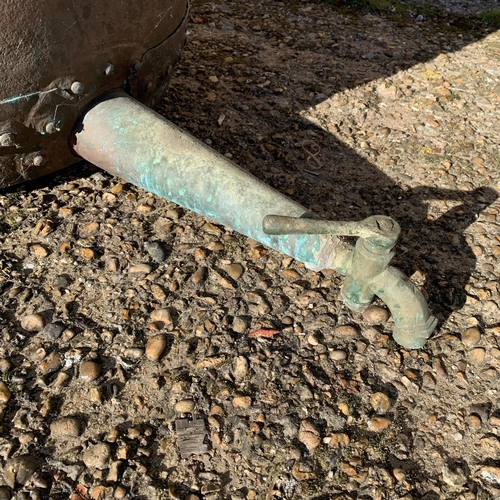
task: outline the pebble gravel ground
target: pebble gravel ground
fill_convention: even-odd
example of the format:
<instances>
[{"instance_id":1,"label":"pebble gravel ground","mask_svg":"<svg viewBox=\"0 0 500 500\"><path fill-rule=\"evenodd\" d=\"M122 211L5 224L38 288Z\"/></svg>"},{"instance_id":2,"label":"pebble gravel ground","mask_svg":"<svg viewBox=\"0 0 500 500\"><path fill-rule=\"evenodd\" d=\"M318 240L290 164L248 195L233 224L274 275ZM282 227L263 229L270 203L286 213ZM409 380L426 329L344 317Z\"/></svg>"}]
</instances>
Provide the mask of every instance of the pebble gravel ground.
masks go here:
<instances>
[{"instance_id":1,"label":"pebble gravel ground","mask_svg":"<svg viewBox=\"0 0 500 500\"><path fill-rule=\"evenodd\" d=\"M392 340L393 321L381 302L363 314L351 313L338 298L342 279L331 271L311 272L298 262L86 164L0 193L0 466L0 499L179 499L183 500L364 499L486 500L500 498L500 311L499 307L500 207L500 34L480 16L492 2L431 2L454 7L429 15L429 3L411 2L411 9L355 9L342 2L251 0L192 1L184 60L176 69L168 95L158 111L272 186L329 220L359 220L374 213L394 216L403 228L394 261L424 293L440 324L422 350L404 350Z\"/></svg>"}]
</instances>

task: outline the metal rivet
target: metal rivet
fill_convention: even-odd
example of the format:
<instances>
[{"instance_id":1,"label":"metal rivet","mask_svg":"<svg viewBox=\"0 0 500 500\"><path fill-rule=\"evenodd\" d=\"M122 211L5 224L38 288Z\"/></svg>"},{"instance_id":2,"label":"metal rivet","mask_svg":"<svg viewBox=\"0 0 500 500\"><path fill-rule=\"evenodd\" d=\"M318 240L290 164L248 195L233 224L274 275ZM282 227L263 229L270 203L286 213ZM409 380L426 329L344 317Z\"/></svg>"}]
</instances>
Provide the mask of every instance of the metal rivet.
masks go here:
<instances>
[{"instance_id":1,"label":"metal rivet","mask_svg":"<svg viewBox=\"0 0 500 500\"><path fill-rule=\"evenodd\" d=\"M56 128L54 123L52 122L48 122L45 127L45 131L49 134L53 134L53 133L57 132L57 128Z\"/></svg>"},{"instance_id":2,"label":"metal rivet","mask_svg":"<svg viewBox=\"0 0 500 500\"><path fill-rule=\"evenodd\" d=\"M5 134L0 135L0 146L5 147L6 147L10 146L14 144L14 139L12 134L8 133L3 133Z\"/></svg>"},{"instance_id":3,"label":"metal rivet","mask_svg":"<svg viewBox=\"0 0 500 500\"><path fill-rule=\"evenodd\" d=\"M43 156L39 155L33 159L33 164L38 167L43 165L45 163L45 159Z\"/></svg>"},{"instance_id":4,"label":"metal rivet","mask_svg":"<svg viewBox=\"0 0 500 500\"><path fill-rule=\"evenodd\" d=\"M83 83L76 81L71 85L71 90L73 94L78 95L83 93L85 88Z\"/></svg>"},{"instance_id":5,"label":"metal rivet","mask_svg":"<svg viewBox=\"0 0 500 500\"><path fill-rule=\"evenodd\" d=\"M109 76L115 73L115 68L113 64L109 63L108 62L105 66L104 71L107 76Z\"/></svg>"}]
</instances>

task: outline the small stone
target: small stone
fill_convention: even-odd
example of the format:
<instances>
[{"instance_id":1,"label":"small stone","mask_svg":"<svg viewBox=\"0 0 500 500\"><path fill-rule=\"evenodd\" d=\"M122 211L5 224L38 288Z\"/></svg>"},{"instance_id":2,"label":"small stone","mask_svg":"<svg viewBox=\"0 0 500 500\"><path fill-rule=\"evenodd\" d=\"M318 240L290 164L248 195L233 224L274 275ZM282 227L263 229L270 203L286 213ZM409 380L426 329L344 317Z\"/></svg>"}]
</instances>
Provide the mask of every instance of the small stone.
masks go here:
<instances>
[{"instance_id":1,"label":"small stone","mask_svg":"<svg viewBox=\"0 0 500 500\"><path fill-rule=\"evenodd\" d=\"M181 213L180 211L176 209L171 208L167 210L166 215L169 218L175 220L179 220L180 216L181 218Z\"/></svg>"},{"instance_id":2,"label":"small stone","mask_svg":"<svg viewBox=\"0 0 500 500\"><path fill-rule=\"evenodd\" d=\"M95 234L99 231L100 226L98 222L93 222L83 227L80 233L82 237L88 237Z\"/></svg>"},{"instance_id":3,"label":"small stone","mask_svg":"<svg viewBox=\"0 0 500 500\"><path fill-rule=\"evenodd\" d=\"M60 207L59 214L63 217L69 217L73 215L74 213L74 209L70 207L62 207L61 209Z\"/></svg>"},{"instance_id":4,"label":"small stone","mask_svg":"<svg viewBox=\"0 0 500 500\"><path fill-rule=\"evenodd\" d=\"M312 471L308 465L300 463L301 462L296 462L292 468L292 474L294 478L298 481L306 481L314 479L316 477L316 473ZM250 498L247 494L247 499L251 499ZM256 494L255 496L252 498L256 498Z\"/></svg>"},{"instance_id":5,"label":"small stone","mask_svg":"<svg viewBox=\"0 0 500 500\"><path fill-rule=\"evenodd\" d=\"M404 471L402 469L398 468L394 468L392 471L392 473L395 479L400 483L401 483L406 480L406 475ZM411 497L407 500L411 500L412 497ZM404 499L399 499L402 500Z\"/></svg>"},{"instance_id":6,"label":"small stone","mask_svg":"<svg viewBox=\"0 0 500 500\"><path fill-rule=\"evenodd\" d=\"M481 418L477 415L472 414L467 419L470 426L475 429L479 429L481 427L482 421L481 423Z\"/></svg>"},{"instance_id":7,"label":"small stone","mask_svg":"<svg viewBox=\"0 0 500 500\"><path fill-rule=\"evenodd\" d=\"M475 165L482 165L484 163L484 159L480 157L475 157L471 159L471 163Z\"/></svg>"},{"instance_id":8,"label":"small stone","mask_svg":"<svg viewBox=\"0 0 500 500\"><path fill-rule=\"evenodd\" d=\"M61 366L61 358L60 354L56 352L52 352L40 363L39 368L40 372L45 375L57 371Z\"/></svg>"},{"instance_id":9,"label":"small stone","mask_svg":"<svg viewBox=\"0 0 500 500\"><path fill-rule=\"evenodd\" d=\"M329 438L328 442L329 446L336 446L340 447L349 445L350 441L350 439L348 435L344 433L333 433Z\"/></svg>"},{"instance_id":10,"label":"small stone","mask_svg":"<svg viewBox=\"0 0 500 500\"><path fill-rule=\"evenodd\" d=\"M160 322L167 326L171 326L173 323L170 311L169 309L164 308L162 309L158 309L152 312L151 316L151 320L155 322Z\"/></svg>"},{"instance_id":11,"label":"small stone","mask_svg":"<svg viewBox=\"0 0 500 500\"><path fill-rule=\"evenodd\" d=\"M447 372L445 366L443 362L440 357L434 357L432 361L432 367L437 375L442 377L446 377L447 376Z\"/></svg>"},{"instance_id":12,"label":"small stone","mask_svg":"<svg viewBox=\"0 0 500 500\"><path fill-rule=\"evenodd\" d=\"M144 354L144 350L140 348L126 348L123 354L125 358L133 360L139 360Z\"/></svg>"},{"instance_id":13,"label":"small stone","mask_svg":"<svg viewBox=\"0 0 500 500\"><path fill-rule=\"evenodd\" d=\"M350 409L348 404L344 402L340 402L342 403L339 403L338 407L340 411L343 415L348 416L350 415Z\"/></svg>"},{"instance_id":14,"label":"small stone","mask_svg":"<svg viewBox=\"0 0 500 500\"><path fill-rule=\"evenodd\" d=\"M432 374L430 372L426 371L422 376L422 385L425 387L434 387L436 384L436 380Z\"/></svg>"},{"instance_id":15,"label":"small stone","mask_svg":"<svg viewBox=\"0 0 500 500\"><path fill-rule=\"evenodd\" d=\"M111 449L109 445L105 443L99 443L99 444L89 447L85 452L83 456L83 461L85 465L89 468L94 468L101 469L105 468L110 458L111 454Z\"/></svg>"},{"instance_id":16,"label":"small stone","mask_svg":"<svg viewBox=\"0 0 500 500\"><path fill-rule=\"evenodd\" d=\"M201 283L204 279L207 271L207 267L202 267L195 271L191 277L191 281L195 284L197 284Z\"/></svg>"},{"instance_id":17,"label":"small stone","mask_svg":"<svg viewBox=\"0 0 500 500\"><path fill-rule=\"evenodd\" d=\"M232 403L235 408L248 408L252 406L252 401L251 397L247 396L238 396L233 399Z\"/></svg>"},{"instance_id":18,"label":"small stone","mask_svg":"<svg viewBox=\"0 0 500 500\"><path fill-rule=\"evenodd\" d=\"M485 349L480 347L475 347L477 348L472 349L469 354L470 360L472 363L477 364L481 364L484 362L486 354L486 350Z\"/></svg>"},{"instance_id":19,"label":"small stone","mask_svg":"<svg viewBox=\"0 0 500 500\"><path fill-rule=\"evenodd\" d=\"M54 278L54 279L52 284L54 288L66 288L71 284L71 280L69 276L65 275L59 275Z\"/></svg>"},{"instance_id":20,"label":"small stone","mask_svg":"<svg viewBox=\"0 0 500 500\"><path fill-rule=\"evenodd\" d=\"M106 481L109 483L114 483L118 481L120 473L120 469L121 469L123 463L120 459L111 463Z\"/></svg>"},{"instance_id":21,"label":"small stone","mask_svg":"<svg viewBox=\"0 0 500 500\"><path fill-rule=\"evenodd\" d=\"M495 483L496 485L500 485L500 467L490 466L484 466L479 469L477 475L486 481L491 483Z\"/></svg>"},{"instance_id":22,"label":"small stone","mask_svg":"<svg viewBox=\"0 0 500 500\"><path fill-rule=\"evenodd\" d=\"M111 187L110 192L114 194L118 194L122 192L124 189L125 185L122 183L118 183Z\"/></svg>"},{"instance_id":23,"label":"small stone","mask_svg":"<svg viewBox=\"0 0 500 500\"><path fill-rule=\"evenodd\" d=\"M12 368L12 364L9 359L3 358L1 359L0 360L0 372L4 374L8 372Z\"/></svg>"},{"instance_id":24,"label":"small stone","mask_svg":"<svg viewBox=\"0 0 500 500\"><path fill-rule=\"evenodd\" d=\"M92 361L85 361L81 363L80 368L79 375L81 379L87 382L91 382L95 380L99 377L100 373L100 366L96 362Z\"/></svg>"},{"instance_id":25,"label":"small stone","mask_svg":"<svg viewBox=\"0 0 500 500\"><path fill-rule=\"evenodd\" d=\"M53 387L63 387L67 385L67 384L70 379L70 375L66 372L59 372L56 377L52 384Z\"/></svg>"},{"instance_id":26,"label":"small stone","mask_svg":"<svg viewBox=\"0 0 500 500\"><path fill-rule=\"evenodd\" d=\"M391 402L388 396L381 392L377 392L372 395L370 399L370 403L373 409L379 414L385 414L389 410L391 406Z\"/></svg>"},{"instance_id":27,"label":"small stone","mask_svg":"<svg viewBox=\"0 0 500 500\"><path fill-rule=\"evenodd\" d=\"M127 493L127 490L122 486L117 486L114 491L114 498L118 500L122 500L126 497Z\"/></svg>"},{"instance_id":28,"label":"small stone","mask_svg":"<svg viewBox=\"0 0 500 500\"><path fill-rule=\"evenodd\" d=\"M44 317L39 314L29 314L31 315L24 316L21 320L21 327L26 330L32 332L37 332L43 329L45 325L45 321Z\"/></svg>"},{"instance_id":29,"label":"small stone","mask_svg":"<svg viewBox=\"0 0 500 500\"><path fill-rule=\"evenodd\" d=\"M306 431L299 431L299 441L310 449L312 450L320 445L321 441L320 437L312 432Z\"/></svg>"},{"instance_id":30,"label":"small stone","mask_svg":"<svg viewBox=\"0 0 500 500\"><path fill-rule=\"evenodd\" d=\"M479 343L481 339L481 333L479 329L475 327L471 327L473 328L468 328L462 335L462 340L463 344L467 347L473 347Z\"/></svg>"},{"instance_id":31,"label":"small stone","mask_svg":"<svg viewBox=\"0 0 500 500\"><path fill-rule=\"evenodd\" d=\"M451 486L456 487L460 487L465 484L467 480L467 476L464 471L461 467L457 466L453 469L452 469L447 466L442 466L442 474L443 482Z\"/></svg>"},{"instance_id":32,"label":"small stone","mask_svg":"<svg viewBox=\"0 0 500 500\"><path fill-rule=\"evenodd\" d=\"M111 257L105 260L105 267L107 271L114 272L119 272L120 268L120 263L118 258L114 257Z\"/></svg>"},{"instance_id":33,"label":"small stone","mask_svg":"<svg viewBox=\"0 0 500 500\"><path fill-rule=\"evenodd\" d=\"M320 344L318 340L314 334L310 334L309 336L308 334L307 340L308 344L312 346L317 346Z\"/></svg>"},{"instance_id":34,"label":"small stone","mask_svg":"<svg viewBox=\"0 0 500 500\"><path fill-rule=\"evenodd\" d=\"M240 264L236 263L232 263L234 264L223 265L222 268L233 280L238 280L242 275L244 271L244 267Z\"/></svg>"},{"instance_id":35,"label":"small stone","mask_svg":"<svg viewBox=\"0 0 500 500\"><path fill-rule=\"evenodd\" d=\"M137 211L141 213L148 213L152 211L153 209L154 208L150 205L146 203L142 203L137 206Z\"/></svg>"},{"instance_id":36,"label":"small stone","mask_svg":"<svg viewBox=\"0 0 500 500\"><path fill-rule=\"evenodd\" d=\"M217 83L219 80L217 76L213 75L211 76L209 76L209 81L212 83Z\"/></svg>"},{"instance_id":37,"label":"small stone","mask_svg":"<svg viewBox=\"0 0 500 500\"><path fill-rule=\"evenodd\" d=\"M368 421L368 430L372 431L377 432L387 429L390 425L391 424L391 420L385 417L374 417Z\"/></svg>"},{"instance_id":38,"label":"small stone","mask_svg":"<svg viewBox=\"0 0 500 500\"><path fill-rule=\"evenodd\" d=\"M366 309L363 313L363 317L365 321L372 325L377 325L385 323L389 319L390 315L389 311L383 307L375 306L371 306Z\"/></svg>"},{"instance_id":39,"label":"small stone","mask_svg":"<svg viewBox=\"0 0 500 500\"><path fill-rule=\"evenodd\" d=\"M107 497L109 498L108 494L112 491L112 487L107 487L103 485L95 485L91 490L90 496L91 500L103 500Z\"/></svg>"},{"instance_id":40,"label":"small stone","mask_svg":"<svg viewBox=\"0 0 500 500\"><path fill-rule=\"evenodd\" d=\"M85 259L90 260L94 259L96 255L94 250L90 248L82 248L81 250L81 254Z\"/></svg>"},{"instance_id":41,"label":"small stone","mask_svg":"<svg viewBox=\"0 0 500 500\"><path fill-rule=\"evenodd\" d=\"M151 287L151 291L153 295L158 301L163 302L166 300L167 296L164 290L161 286L157 284L153 284Z\"/></svg>"},{"instance_id":42,"label":"small stone","mask_svg":"<svg viewBox=\"0 0 500 500\"><path fill-rule=\"evenodd\" d=\"M110 193L103 193L102 198L105 201L109 203L113 203L116 202L117 197L114 194Z\"/></svg>"},{"instance_id":43,"label":"small stone","mask_svg":"<svg viewBox=\"0 0 500 500\"><path fill-rule=\"evenodd\" d=\"M442 96L449 96L453 93L450 90L444 87L442 87L437 90L437 92Z\"/></svg>"},{"instance_id":44,"label":"small stone","mask_svg":"<svg viewBox=\"0 0 500 500\"><path fill-rule=\"evenodd\" d=\"M46 248L39 244L35 244L30 247L30 251L37 257L43 258L47 256L48 252Z\"/></svg>"},{"instance_id":45,"label":"small stone","mask_svg":"<svg viewBox=\"0 0 500 500\"><path fill-rule=\"evenodd\" d=\"M154 261L158 263L164 262L167 257L167 254L163 246L158 242L144 242L144 246L146 250Z\"/></svg>"},{"instance_id":46,"label":"small stone","mask_svg":"<svg viewBox=\"0 0 500 500\"><path fill-rule=\"evenodd\" d=\"M61 337L62 333L65 329L65 327L62 323L56 322L52 323L47 324L43 330L43 335L45 339L49 341L53 341Z\"/></svg>"},{"instance_id":47,"label":"small stone","mask_svg":"<svg viewBox=\"0 0 500 500\"><path fill-rule=\"evenodd\" d=\"M0 382L0 403L6 403L10 400L11 396L11 392L5 382L1 381Z\"/></svg>"},{"instance_id":48,"label":"small stone","mask_svg":"<svg viewBox=\"0 0 500 500\"><path fill-rule=\"evenodd\" d=\"M232 283L227 279L222 277L221 279L220 277L219 283L223 288L231 290L234 290L234 287Z\"/></svg>"},{"instance_id":49,"label":"small stone","mask_svg":"<svg viewBox=\"0 0 500 500\"><path fill-rule=\"evenodd\" d=\"M208 244L207 248L212 251L220 251L224 249L224 244L218 241L215 241Z\"/></svg>"},{"instance_id":50,"label":"small stone","mask_svg":"<svg viewBox=\"0 0 500 500\"><path fill-rule=\"evenodd\" d=\"M243 356L237 356L233 363L233 374L236 380L240 381L245 378L248 372L249 367L248 360Z\"/></svg>"},{"instance_id":51,"label":"small stone","mask_svg":"<svg viewBox=\"0 0 500 500\"><path fill-rule=\"evenodd\" d=\"M247 320L241 317L236 317L233 319L232 328L234 332L242 334L248 329L248 324Z\"/></svg>"},{"instance_id":52,"label":"small stone","mask_svg":"<svg viewBox=\"0 0 500 500\"><path fill-rule=\"evenodd\" d=\"M131 266L129 269L129 274L138 274L142 273L147 274L151 273L152 269L152 266L147 264L139 264L137 265Z\"/></svg>"},{"instance_id":53,"label":"small stone","mask_svg":"<svg viewBox=\"0 0 500 500\"><path fill-rule=\"evenodd\" d=\"M299 279L301 276L296 270L292 269L285 269L282 273L285 278L290 280Z\"/></svg>"},{"instance_id":54,"label":"small stone","mask_svg":"<svg viewBox=\"0 0 500 500\"><path fill-rule=\"evenodd\" d=\"M68 329L66 329L62 334L62 339L66 342L67 342L74 338L76 334L74 330Z\"/></svg>"},{"instance_id":55,"label":"small stone","mask_svg":"<svg viewBox=\"0 0 500 500\"><path fill-rule=\"evenodd\" d=\"M298 436L299 441L303 443L306 447L310 449L314 449L319 446L321 442L319 429L311 421L303 420L301 424Z\"/></svg>"},{"instance_id":56,"label":"small stone","mask_svg":"<svg viewBox=\"0 0 500 500\"><path fill-rule=\"evenodd\" d=\"M4 468L4 477L5 481L10 488L14 488L18 485L22 486L27 483L33 474L40 468L41 464L37 459L30 455L22 455L15 458L8 460Z\"/></svg>"},{"instance_id":57,"label":"small stone","mask_svg":"<svg viewBox=\"0 0 500 500\"><path fill-rule=\"evenodd\" d=\"M349 337L353 337L357 335L357 332L356 328L350 325L341 325L343 326L339 326L335 327L334 331L334 335L338 336L341 338Z\"/></svg>"},{"instance_id":58,"label":"small stone","mask_svg":"<svg viewBox=\"0 0 500 500\"><path fill-rule=\"evenodd\" d=\"M77 437L81 435L82 431L82 427L81 423L77 418L73 417L65 417L54 421L50 424L51 436L55 439L63 439L69 437Z\"/></svg>"},{"instance_id":59,"label":"small stone","mask_svg":"<svg viewBox=\"0 0 500 500\"><path fill-rule=\"evenodd\" d=\"M164 352L167 345L167 340L165 335L161 334L153 337L148 340L145 351L146 356L150 359L154 361L158 361L161 357Z\"/></svg>"},{"instance_id":60,"label":"small stone","mask_svg":"<svg viewBox=\"0 0 500 500\"><path fill-rule=\"evenodd\" d=\"M206 259L207 255L208 254L206 250L202 248L196 248L193 254L195 259L198 260L202 260Z\"/></svg>"},{"instance_id":61,"label":"small stone","mask_svg":"<svg viewBox=\"0 0 500 500\"><path fill-rule=\"evenodd\" d=\"M334 350L330 352L329 356L331 360L336 361L342 361L346 360L347 356L347 355L346 351L340 350Z\"/></svg>"},{"instance_id":62,"label":"small stone","mask_svg":"<svg viewBox=\"0 0 500 500\"><path fill-rule=\"evenodd\" d=\"M175 410L180 413L189 413L193 411L195 407L195 403L193 400L189 399L183 399L185 400L178 401L175 405Z\"/></svg>"}]
</instances>

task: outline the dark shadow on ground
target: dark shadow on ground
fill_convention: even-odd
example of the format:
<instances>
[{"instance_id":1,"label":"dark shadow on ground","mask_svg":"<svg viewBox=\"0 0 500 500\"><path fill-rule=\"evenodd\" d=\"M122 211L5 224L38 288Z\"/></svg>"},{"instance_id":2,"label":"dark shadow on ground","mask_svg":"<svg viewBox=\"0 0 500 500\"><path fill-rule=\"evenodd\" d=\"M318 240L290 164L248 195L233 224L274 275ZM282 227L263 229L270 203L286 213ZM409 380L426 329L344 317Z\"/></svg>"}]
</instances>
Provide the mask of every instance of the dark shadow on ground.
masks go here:
<instances>
[{"instance_id":1,"label":"dark shadow on ground","mask_svg":"<svg viewBox=\"0 0 500 500\"><path fill-rule=\"evenodd\" d=\"M412 188L389 176L330 134L301 118L300 112L342 91L376 79L383 78L444 53L457 51L485 36L488 30L479 22L445 15L437 15L430 21L418 22L414 19L353 12L347 15L319 2L258 3L250 1L243 4L228 0L222 3L197 2L192 11L195 21L203 23L185 50L185 58L172 82L170 93L160 111L164 115L223 153L231 153L236 161L257 176L325 218L336 220L360 220L375 213L395 217L402 226L402 235L394 263L408 275L419 269L425 277L430 306L440 320L445 320L452 311L463 307L466 298L465 287L476 264L476 258L464 237L464 231L498 195L494 189L484 188L467 191L421 186ZM300 147L302 140L311 138L321 145L323 162L329 165L314 176L304 171L306 158ZM429 200L453 200L457 205L436 220L427 219ZM214 90L214 97L206 98L211 89L206 79L214 73L223 79ZM308 21L307 12L323 7L323 17L319 23L313 15ZM217 124L223 114L232 122L230 132ZM227 65L228 53L234 61Z\"/></svg>"}]
</instances>

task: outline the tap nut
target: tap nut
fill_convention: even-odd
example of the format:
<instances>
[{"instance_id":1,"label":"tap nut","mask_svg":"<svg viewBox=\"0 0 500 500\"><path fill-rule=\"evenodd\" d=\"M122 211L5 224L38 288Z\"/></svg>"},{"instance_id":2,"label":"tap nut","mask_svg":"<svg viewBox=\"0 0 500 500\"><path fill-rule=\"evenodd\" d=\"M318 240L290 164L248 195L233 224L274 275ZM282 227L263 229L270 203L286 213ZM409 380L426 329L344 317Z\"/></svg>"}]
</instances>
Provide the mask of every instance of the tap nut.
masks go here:
<instances>
[{"instance_id":1,"label":"tap nut","mask_svg":"<svg viewBox=\"0 0 500 500\"><path fill-rule=\"evenodd\" d=\"M76 95L79 95L83 93L85 88L83 83L78 81L76 81L72 83L71 88L71 92Z\"/></svg>"},{"instance_id":2,"label":"tap nut","mask_svg":"<svg viewBox=\"0 0 500 500\"><path fill-rule=\"evenodd\" d=\"M14 139L12 134L10 133L5 133L0 135L0 146L5 147L12 146L14 143Z\"/></svg>"},{"instance_id":3,"label":"tap nut","mask_svg":"<svg viewBox=\"0 0 500 500\"><path fill-rule=\"evenodd\" d=\"M115 68L113 64L109 63L108 62L105 66L104 71L105 75L108 76L113 75L115 72Z\"/></svg>"},{"instance_id":4,"label":"tap nut","mask_svg":"<svg viewBox=\"0 0 500 500\"><path fill-rule=\"evenodd\" d=\"M45 159L43 156L39 155L38 155L34 157L33 162L34 166L40 167L41 166L45 163Z\"/></svg>"},{"instance_id":5,"label":"tap nut","mask_svg":"<svg viewBox=\"0 0 500 500\"><path fill-rule=\"evenodd\" d=\"M45 129L46 133L51 134L52 134L58 131L54 123L52 122L48 122L45 127Z\"/></svg>"}]
</instances>

